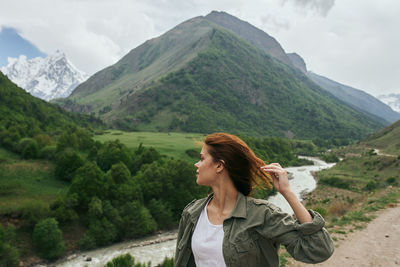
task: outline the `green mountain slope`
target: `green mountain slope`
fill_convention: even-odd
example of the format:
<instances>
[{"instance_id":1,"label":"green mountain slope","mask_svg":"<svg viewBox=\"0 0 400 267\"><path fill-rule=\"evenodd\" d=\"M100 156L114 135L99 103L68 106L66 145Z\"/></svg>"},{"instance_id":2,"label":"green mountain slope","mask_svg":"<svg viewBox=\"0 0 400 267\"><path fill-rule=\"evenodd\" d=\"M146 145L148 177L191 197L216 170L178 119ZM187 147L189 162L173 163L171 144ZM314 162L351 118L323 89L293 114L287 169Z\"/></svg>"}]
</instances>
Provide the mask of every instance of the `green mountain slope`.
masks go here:
<instances>
[{"instance_id":1,"label":"green mountain slope","mask_svg":"<svg viewBox=\"0 0 400 267\"><path fill-rule=\"evenodd\" d=\"M213 29L208 22L201 18L194 18L183 23L161 36L150 40L141 45L130 52L115 64L97 73L75 89L69 98L54 101L72 110L82 112L103 112L120 104L123 99L129 96L134 92L142 89L146 87L153 81L163 75L179 69L196 56L198 52L205 49L208 45Z\"/></svg>"},{"instance_id":2,"label":"green mountain slope","mask_svg":"<svg viewBox=\"0 0 400 267\"><path fill-rule=\"evenodd\" d=\"M223 29L216 29L209 47L179 71L171 73L145 90L140 91L128 98L125 104L112 111L114 121L118 126L129 125L148 130L179 130L193 132L205 132L220 131L243 132L255 135L270 135L281 136L287 131L293 132L295 136L305 138L319 137L324 138L359 138L366 132L377 129L380 125L353 109L343 104L311 82L301 73L294 70L266 55L238 37Z\"/></svg>"},{"instance_id":3,"label":"green mountain slope","mask_svg":"<svg viewBox=\"0 0 400 267\"><path fill-rule=\"evenodd\" d=\"M370 147L374 148L378 148L381 152L395 155L400 155L400 120L387 127L367 137L362 143Z\"/></svg>"},{"instance_id":4,"label":"green mountain slope","mask_svg":"<svg viewBox=\"0 0 400 267\"><path fill-rule=\"evenodd\" d=\"M92 126L100 122L96 119L83 114L73 114L65 111L56 105L48 103L40 99L34 97L10 81L7 76L0 72L0 137L4 140L0 140L0 146L6 138L14 138L16 142L20 137L29 136L33 136L40 133L45 133L49 134L61 131L67 127L80 125L85 127Z\"/></svg>"},{"instance_id":5,"label":"green mountain slope","mask_svg":"<svg viewBox=\"0 0 400 267\"><path fill-rule=\"evenodd\" d=\"M371 95L367 94L365 92L337 82L307 70L304 60L296 53L289 53L288 56L294 66L299 69L309 78L323 89L327 91L337 98L359 110L374 120L381 121L386 125L394 122L400 119L400 113L393 111L390 107Z\"/></svg>"},{"instance_id":6,"label":"green mountain slope","mask_svg":"<svg viewBox=\"0 0 400 267\"><path fill-rule=\"evenodd\" d=\"M133 50L116 64L99 72L75 90L69 98L58 101L62 106L71 110L95 113L118 128L155 131L159 130L166 131L209 132L218 131L241 132L254 135L294 136L300 138L332 138L357 139L380 128L381 124L372 120L358 111L346 105L318 87L302 73L277 60L231 31L223 28L202 17L197 17L181 24L160 37L151 40Z\"/></svg>"},{"instance_id":7,"label":"green mountain slope","mask_svg":"<svg viewBox=\"0 0 400 267\"><path fill-rule=\"evenodd\" d=\"M390 107L374 97L360 90L339 83L317 74L310 72L306 75L324 89L331 93L335 96L348 104L360 109L361 111L377 116L381 119L387 121L387 124L392 123L400 119L400 113L393 111Z\"/></svg>"}]
</instances>

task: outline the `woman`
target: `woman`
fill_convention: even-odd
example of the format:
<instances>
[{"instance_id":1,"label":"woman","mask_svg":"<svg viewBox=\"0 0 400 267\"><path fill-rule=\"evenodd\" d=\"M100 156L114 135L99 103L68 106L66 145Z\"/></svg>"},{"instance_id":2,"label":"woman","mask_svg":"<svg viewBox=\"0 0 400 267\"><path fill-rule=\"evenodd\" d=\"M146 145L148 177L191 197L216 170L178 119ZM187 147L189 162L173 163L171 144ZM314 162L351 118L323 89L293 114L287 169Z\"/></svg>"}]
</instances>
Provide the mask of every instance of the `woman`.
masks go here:
<instances>
[{"instance_id":1,"label":"woman","mask_svg":"<svg viewBox=\"0 0 400 267\"><path fill-rule=\"evenodd\" d=\"M321 215L311 210L307 211L289 187L287 172L277 163L266 165L252 151L243 141L236 136L224 133L214 133L206 137L200 155L200 161L194 165L197 167L196 181L198 185L211 186L213 193L206 198L193 201L187 205L183 211L179 227L175 261L175 267L186 266L240 266L244 267L271 266L279 266L278 252L280 244L284 245L289 253L297 260L310 263L315 263L323 261L330 257L333 252L333 243L328 233L323 227L325 223ZM256 185L271 187L271 181L275 187L286 199L292 208L296 218L284 213L278 208L266 201L252 198L248 196Z\"/></svg>"}]
</instances>

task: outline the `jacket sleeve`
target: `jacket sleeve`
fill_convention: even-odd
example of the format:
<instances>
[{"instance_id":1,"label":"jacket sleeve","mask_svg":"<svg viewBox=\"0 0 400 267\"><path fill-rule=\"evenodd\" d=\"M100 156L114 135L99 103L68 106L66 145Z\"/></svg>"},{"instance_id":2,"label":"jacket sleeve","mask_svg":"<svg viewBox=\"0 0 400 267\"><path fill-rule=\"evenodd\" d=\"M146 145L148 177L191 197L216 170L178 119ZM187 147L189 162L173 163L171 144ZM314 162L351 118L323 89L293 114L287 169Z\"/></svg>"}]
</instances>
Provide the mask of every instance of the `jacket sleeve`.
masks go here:
<instances>
[{"instance_id":1,"label":"jacket sleeve","mask_svg":"<svg viewBox=\"0 0 400 267\"><path fill-rule=\"evenodd\" d=\"M327 230L324 228L325 222L323 218L319 213L309 210L310 214L313 218L312 222L301 224L299 222L295 217L283 212L278 208L274 206L269 206L266 212L264 224L262 232L264 236L284 245L293 258L299 261L310 263L318 263L326 260L333 254L334 248L333 242Z\"/></svg>"},{"instance_id":2,"label":"jacket sleeve","mask_svg":"<svg viewBox=\"0 0 400 267\"><path fill-rule=\"evenodd\" d=\"M175 254L174 260L175 258L175 266L177 266L177 259L180 258L181 258L180 251L178 248L178 246L182 237L184 233L185 225L185 217L184 213L182 213L179 225L177 238Z\"/></svg>"},{"instance_id":3,"label":"jacket sleeve","mask_svg":"<svg viewBox=\"0 0 400 267\"><path fill-rule=\"evenodd\" d=\"M181 266L181 262L183 261L185 251L180 246L182 241L183 243L187 239L187 235L191 233L188 232L188 225L189 215L187 211L188 208L191 207L196 200L194 200L188 204L184 209L182 213L181 218L179 223L177 239L176 246L174 261L174 266Z\"/></svg>"}]
</instances>

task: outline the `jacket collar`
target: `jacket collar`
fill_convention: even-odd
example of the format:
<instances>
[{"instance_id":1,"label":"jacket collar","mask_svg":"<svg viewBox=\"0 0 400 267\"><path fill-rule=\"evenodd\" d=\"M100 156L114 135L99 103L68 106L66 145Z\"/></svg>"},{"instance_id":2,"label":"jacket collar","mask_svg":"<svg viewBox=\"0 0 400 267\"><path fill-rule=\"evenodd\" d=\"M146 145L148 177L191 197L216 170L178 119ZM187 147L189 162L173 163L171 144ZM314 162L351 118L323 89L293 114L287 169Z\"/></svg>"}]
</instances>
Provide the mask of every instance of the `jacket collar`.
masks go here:
<instances>
[{"instance_id":1,"label":"jacket collar","mask_svg":"<svg viewBox=\"0 0 400 267\"><path fill-rule=\"evenodd\" d=\"M240 192L238 192L237 200L234 208L231 213L226 219L228 219L232 217L245 218L247 217L247 203L246 196L245 196ZM188 209L188 212L191 220L195 225L202 211L209 200L213 197L213 193L206 198L202 199L198 202Z\"/></svg>"}]
</instances>

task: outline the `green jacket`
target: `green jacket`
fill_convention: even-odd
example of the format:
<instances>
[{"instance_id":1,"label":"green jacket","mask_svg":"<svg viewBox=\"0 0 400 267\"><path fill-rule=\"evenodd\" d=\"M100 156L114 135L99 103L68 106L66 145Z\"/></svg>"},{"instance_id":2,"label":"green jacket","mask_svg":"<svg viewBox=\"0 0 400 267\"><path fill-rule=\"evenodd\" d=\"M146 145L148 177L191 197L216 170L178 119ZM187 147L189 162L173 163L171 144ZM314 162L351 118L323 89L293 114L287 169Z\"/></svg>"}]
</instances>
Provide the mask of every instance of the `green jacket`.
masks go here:
<instances>
[{"instance_id":1,"label":"green jacket","mask_svg":"<svg viewBox=\"0 0 400 267\"><path fill-rule=\"evenodd\" d=\"M328 232L323 227L325 222L321 215L313 211L309 211L313 218L313 222L301 224L294 218L267 201L244 196L239 192L236 204L230 216L224 220L223 225L224 234L223 245L223 255L227 267L240 266L249 266L253 267L262 266L279 266L278 251L281 243L296 260L309 263L316 263L324 261L332 255L334 247ZM198 219L208 200L211 196L193 201L186 206L182 214L179 226L177 244L175 256L175 267L195 266L194 257L191 248L191 238Z\"/></svg>"}]
</instances>

